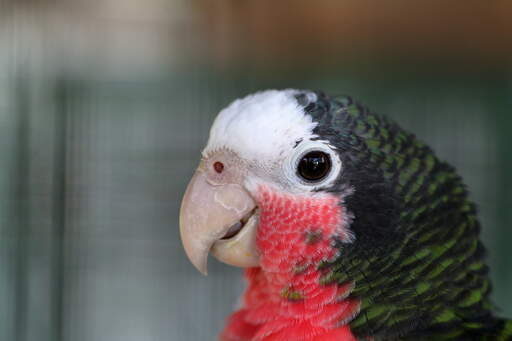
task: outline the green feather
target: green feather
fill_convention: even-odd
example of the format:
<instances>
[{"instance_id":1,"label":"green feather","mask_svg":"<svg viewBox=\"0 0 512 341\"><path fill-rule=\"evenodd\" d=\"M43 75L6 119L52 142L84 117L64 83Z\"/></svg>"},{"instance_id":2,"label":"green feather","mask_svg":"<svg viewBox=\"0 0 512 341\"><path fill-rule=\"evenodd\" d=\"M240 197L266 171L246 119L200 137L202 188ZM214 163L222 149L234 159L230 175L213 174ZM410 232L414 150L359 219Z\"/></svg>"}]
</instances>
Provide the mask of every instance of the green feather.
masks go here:
<instances>
[{"instance_id":1,"label":"green feather","mask_svg":"<svg viewBox=\"0 0 512 341\"><path fill-rule=\"evenodd\" d=\"M308 112L325 127L331 139L339 141L341 155L352 155L343 166L357 169L368 169L382 178L383 186L387 185L400 210L391 229L394 237L381 244L365 235L356 235L356 241L350 244L340 244L340 255L335 261L321 265L324 272L321 283L325 285L355 283L351 296L361 301L360 313L350 323L350 327L359 339L364 340L370 337L377 340L512 340L512 324L494 316L489 296L491 286L484 258L483 246L479 239L480 224L477 219L475 205L469 200L465 186L453 167L439 160L431 149L393 122L368 110L348 97L331 98L319 93L319 101ZM365 218L356 215L352 224L362 224L358 219ZM356 192L361 189L354 186Z\"/></svg>"}]
</instances>

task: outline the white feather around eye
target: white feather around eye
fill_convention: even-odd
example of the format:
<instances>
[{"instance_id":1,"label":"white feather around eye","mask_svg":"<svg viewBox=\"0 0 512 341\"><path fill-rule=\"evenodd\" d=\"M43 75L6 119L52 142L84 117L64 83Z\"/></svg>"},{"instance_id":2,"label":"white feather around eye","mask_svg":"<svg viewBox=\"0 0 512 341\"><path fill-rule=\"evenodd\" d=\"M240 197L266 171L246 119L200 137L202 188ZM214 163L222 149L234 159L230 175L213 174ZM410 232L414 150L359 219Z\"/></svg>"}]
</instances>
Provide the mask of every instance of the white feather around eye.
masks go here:
<instances>
[{"instance_id":1,"label":"white feather around eye","mask_svg":"<svg viewBox=\"0 0 512 341\"><path fill-rule=\"evenodd\" d=\"M249 174L245 180L246 186L249 190L257 188L261 184L272 186L294 193L312 193L319 196L314 190L332 185L337 179L342 167L340 159L332 146L326 141L318 140L319 137L313 131L317 124L310 115L306 113L295 97L298 93L306 94L308 102L313 102L317 100L315 93L289 89L287 90L269 90L256 93L237 100L221 111L213 123L207 145L203 151L203 157L207 158L223 150L228 150L247 162ZM315 182L309 182L298 177L297 168L300 158L310 151L320 151L328 154L331 161L331 169L325 178Z\"/></svg>"}]
</instances>

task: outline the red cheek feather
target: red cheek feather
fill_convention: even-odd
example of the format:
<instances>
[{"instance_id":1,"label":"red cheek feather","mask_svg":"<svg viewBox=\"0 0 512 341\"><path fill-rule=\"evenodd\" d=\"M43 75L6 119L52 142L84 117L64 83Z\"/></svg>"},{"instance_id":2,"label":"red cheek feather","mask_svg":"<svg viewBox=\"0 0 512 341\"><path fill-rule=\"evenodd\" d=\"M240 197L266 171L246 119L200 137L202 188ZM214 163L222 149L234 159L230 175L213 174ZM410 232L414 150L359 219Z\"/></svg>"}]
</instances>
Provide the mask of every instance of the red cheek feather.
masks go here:
<instances>
[{"instance_id":1,"label":"red cheek feather","mask_svg":"<svg viewBox=\"0 0 512 341\"><path fill-rule=\"evenodd\" d=\"M246 276L248 287L244 295L244 307L230 316L228 323L221 335L221 340L228 341L356 341L347 323L358 313L360 301L347 298L353 287L353 283L321 285L320 278L325 273L318 269L319 262L336 257L338 250L332 247L333 236L343 240L348 238L347 222L339 199L334 196L312 197L298 197L273 191L265 187L260 187L257 199L260 211L260 219L257 236L257 245L261 254L260 267L247 269Z\"/></svg>"}]
</instances>

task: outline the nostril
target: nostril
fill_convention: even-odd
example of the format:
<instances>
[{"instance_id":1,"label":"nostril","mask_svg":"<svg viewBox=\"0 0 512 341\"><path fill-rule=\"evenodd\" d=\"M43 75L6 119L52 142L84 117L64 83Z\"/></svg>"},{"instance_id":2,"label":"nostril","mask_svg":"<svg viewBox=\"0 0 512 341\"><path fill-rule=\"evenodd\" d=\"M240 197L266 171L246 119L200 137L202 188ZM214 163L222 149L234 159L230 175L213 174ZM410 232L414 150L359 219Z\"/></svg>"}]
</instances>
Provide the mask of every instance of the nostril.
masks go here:
<instances>
[{"instance_id":1,"label":"nostril","mask_svg":"<svg viewBox=\"0 0 512 341\"><path fill-rule=\"evenodd\" d=\"M213 166L214 170L218 173L222 173L222 172L224 168L224 164L221 162L218 161L213 164Z\"/></svg>"}]
</instances>

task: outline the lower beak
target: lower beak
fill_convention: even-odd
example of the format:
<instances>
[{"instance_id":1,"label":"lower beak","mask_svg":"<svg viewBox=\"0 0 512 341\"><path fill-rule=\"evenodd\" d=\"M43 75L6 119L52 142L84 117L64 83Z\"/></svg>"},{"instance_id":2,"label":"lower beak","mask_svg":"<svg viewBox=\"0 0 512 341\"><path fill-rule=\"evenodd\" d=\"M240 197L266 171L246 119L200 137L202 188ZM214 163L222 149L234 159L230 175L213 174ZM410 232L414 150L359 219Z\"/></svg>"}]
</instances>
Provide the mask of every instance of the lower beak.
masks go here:
<instances>
[{"instance_id":1,"label":"lower beak","mask_svg":"<svg viewBox=\"0 0 512 341\"><path fill-rule=\"evenodd\" d=\"M190 260L199 271L206 275L207 271L207 259L210 249L215 257L224 262L233 265L243 267L258 266L259 259L255 243L258 220L258 214L256 204L250 195L241 185L233 184L213 185L209 183L203 170L199 168L192 178L188 186L183 199L180 212L180 233L185 250Z\"/></svg>"}]
</instances>

